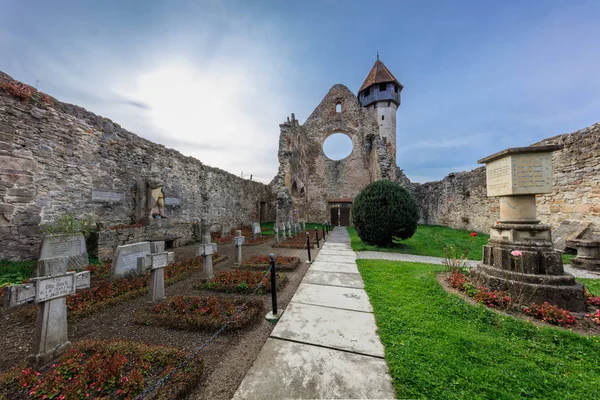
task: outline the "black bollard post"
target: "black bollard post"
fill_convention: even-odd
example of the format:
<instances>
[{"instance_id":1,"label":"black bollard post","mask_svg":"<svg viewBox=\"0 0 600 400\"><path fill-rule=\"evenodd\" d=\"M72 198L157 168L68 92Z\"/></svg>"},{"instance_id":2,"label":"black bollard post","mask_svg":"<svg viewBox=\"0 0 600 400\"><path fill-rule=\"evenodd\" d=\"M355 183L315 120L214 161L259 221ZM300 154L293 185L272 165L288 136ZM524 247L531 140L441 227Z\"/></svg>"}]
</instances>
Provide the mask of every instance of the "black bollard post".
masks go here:
<instances>
[{"instance_id":1,"label":"black bollard post","mask_svg":"<svg viewBox=\"0 0 600 400\"><path fill-rule=\"evenodd\" d=\"M321 248L319 246L319 232L318 228L315 228L316 238L316 242L317 248Z\"/></svg>"},{"instance_id":2,"label":"black bollard post","mask_svg":"<svg viewBox=\"0 0 600 400\"><path fill-rule=\"evenodd\" d=\"M277 304L277 299L276 278L276 274L275 257L274 253L270 253L270 258L271 280L271 292L272 302L273 314L275 317L278 313Z\"/></svg>"},{"instance_id":3,"label":"black bollard post","mask_svg":"<svg viewBox=\"0 0 600 400\"><path fill-rule=\"evenodd\" d=\"M310 264L311 260L311 253L310 248L311 244L310 243L310 238L308 230L306 233L307 243L308 257L308 261Z\"/></svg>"},{"instance_id":4,"label":"black bollard post","mask_svg":"<svg viewBox=\"0 0 600 400\"><path fill-rule=\"evenodd\" d=\"M323 223L322 228L322 237L325 242L325 236L326 234L325 230L325 226Z\"/></svg>"}]
</instances>

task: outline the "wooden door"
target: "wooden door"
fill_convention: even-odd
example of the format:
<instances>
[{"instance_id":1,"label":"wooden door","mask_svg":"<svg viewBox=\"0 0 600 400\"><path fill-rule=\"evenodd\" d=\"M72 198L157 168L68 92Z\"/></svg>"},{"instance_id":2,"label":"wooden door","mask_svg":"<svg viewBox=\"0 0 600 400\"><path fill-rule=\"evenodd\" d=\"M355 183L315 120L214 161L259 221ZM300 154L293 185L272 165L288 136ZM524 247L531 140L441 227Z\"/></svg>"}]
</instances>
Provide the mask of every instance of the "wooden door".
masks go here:
<instances>
[{"instance_id":1,"label":"wooden door","mask_svg":"<svg viewBox=\"0 0 600 400\"><path fill-rule=\"evenodd\" d=\"M340 226L349 226L350 224L350 208L340 208Z\"/></svg>"}]
</instances>

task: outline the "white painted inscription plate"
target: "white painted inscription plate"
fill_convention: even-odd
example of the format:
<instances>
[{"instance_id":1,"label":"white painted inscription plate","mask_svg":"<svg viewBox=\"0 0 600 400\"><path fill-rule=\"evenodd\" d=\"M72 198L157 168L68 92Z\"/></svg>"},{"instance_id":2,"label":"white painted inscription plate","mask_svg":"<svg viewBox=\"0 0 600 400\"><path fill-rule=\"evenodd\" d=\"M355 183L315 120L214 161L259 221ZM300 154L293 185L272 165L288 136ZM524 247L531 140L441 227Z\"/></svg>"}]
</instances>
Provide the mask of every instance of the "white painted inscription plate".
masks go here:
<instances>
[{"instance_id":1,"label":"white painted inscription plate","mask_svg":"<svg viewBox=\"0 0 600 400\"><path fill-rule=\"evenodd\" d=\"M152 269L163 268L167 266L168 264L168 258L167 253L164 253L160 254L152 254Z\"/></svg>"},{"instance_id":2,"label":"white painted inscription plate","mask_svg":"<svg viewBox=\"0 0 600 400\"><path fill-rule=\"evenodd\" d=\"M103 190L92 190L92 202L122 202L122 193L113 191Z\"/></svg>"},{"instance_id":3,"label":"white painted inscription plate","mask_svg":"<svg viewBox=\"0 0 600 400\"><path fill-rule=\"evenodd\" d=\"M511 155L494 160L486 164L487 193L488 197L524 194L540 194L552 192L552 160L551 153L528 153L524 154L517 154Z\"/></svg>"},{"instance_id":4,"label":"white painted inscription plate","mask_svg":"<svg viewBox=\"0 0 600 400\"><path fill-rule=\"evenodd\" d=\"M142 258L146 257L147 253L146 251L138 251L140 252L128 253L130 254L125 254L122 256L120 264L119 264L122 269L127 270L133 270L137 269L137 262L138 258Z\"/></svg>"},{"instance_id":5,"label":"white painted inscription plate","mask_svg":"<svg viewBox=\"0 0 600 400\"><path fill-rule=\"evenodd\" d=\"M52 299L66 296L75 293L75 273L71 273L66 275L49 278L43 278L36 281L36 303L47 301Z\"/></svg>"}]
</instances>

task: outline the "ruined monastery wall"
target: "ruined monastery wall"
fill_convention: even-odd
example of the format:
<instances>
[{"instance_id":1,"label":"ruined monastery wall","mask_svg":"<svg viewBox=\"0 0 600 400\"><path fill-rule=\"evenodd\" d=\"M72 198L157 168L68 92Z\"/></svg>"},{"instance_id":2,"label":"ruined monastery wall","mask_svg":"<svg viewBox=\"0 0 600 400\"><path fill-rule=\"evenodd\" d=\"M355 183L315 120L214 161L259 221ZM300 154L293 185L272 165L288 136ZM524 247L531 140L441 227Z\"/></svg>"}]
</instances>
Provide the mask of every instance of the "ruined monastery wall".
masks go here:
<instances>
[{"instance_id":1,"label":"ruined monastery wall","mask_svg":"<svg viewBox=\"0 0 600 400\"><path fill-rule=\"evenodd\" d=\"M263 220L275 219L274 197L268 185L239 178L222 170L207 166L198 160L144 139L122 128L108 119L98 116L79 107L54 101L54 106L33 105L30 101L16 99L0 87L0 259L36 258L41 241L40 224L51 222L63 215L92 216L95 221L107 226L132 223L135 219L135 184L155 171L164 182L164 189L168 200L165 213L168 225L189 224L186 228L174 229L187 239L192 237L192 223L202 219L208 228L216 229L219 224L248 224L259 219L260 203L264 202ZM102 190L121 194L121 201L112 203L92 201L92 190ZM0 73L0 82L13 82L7 75Z\"/></svg>"},{"instance_id":2,"label":"ruined monastery wall","mask_svg":"<svg viewBox=\"0 0 600 400\"><path fill-rule=\"evenodd\" d=\"M533 145L562 144L564 149L553 153L553 193L537 196L537 212L541 221L550 225L554 229L564 220L570 219L600 223L600 122L589 127L573 133L560 135L546 139ZM469 172L451 173L441 181L419 185L415 188L414 193L420 205L422 222L426 224L444 225L452 227L487 232L489 228L499 217L499 206L497 198L487 198L485 186L485 168L481 167Z\"/></svg>"}]
</instances>

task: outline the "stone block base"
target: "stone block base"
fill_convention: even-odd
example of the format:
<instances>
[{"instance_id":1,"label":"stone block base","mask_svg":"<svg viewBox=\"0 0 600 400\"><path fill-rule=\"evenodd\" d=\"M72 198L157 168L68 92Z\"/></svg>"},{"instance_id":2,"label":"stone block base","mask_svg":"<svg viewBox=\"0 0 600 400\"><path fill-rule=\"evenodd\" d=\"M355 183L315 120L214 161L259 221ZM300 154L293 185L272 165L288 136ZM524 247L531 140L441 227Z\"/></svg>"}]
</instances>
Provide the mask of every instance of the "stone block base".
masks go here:
<instances>
[{"instance_id":1,"label":"stone block base","mask_svg":"<svg viewBox=\"0 0 600 400\"><path fill-rule=\"evenodd\" d=\"M27 360L29 365L34 368L39 369L57 360L73 346L69 341L57 347L52 350L42 353L38 354L30 355Z\"/></svg>"},{"instance_id":2,"label":"stone block base","mask_svg":"<svg viewBox=\"0 0 600 400\"><path fill-rule=\"evenodd\" d=\"M571 266L573 267L590 271L600 272L600 259L596 259L584 258L577 257L571 260Z\"/></svg>"},{"instance_id":3,"label":"stone block base","mask_svg":"<svg viewBox=\"0 0 600 400\"><path fill-rule=\"evenodd\" d=\"M493 290L503 290L508 292L512 298L523 304L542 303L547 302L575 312L585 311L587 307L585 301L583 285L575 280L571 274L555 275L536 275L499 269L486 264L482 264L471 270L471 280L475 286L483 286Z\"/></svg>"}]
</instances>

